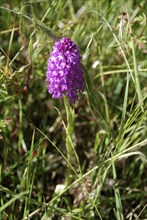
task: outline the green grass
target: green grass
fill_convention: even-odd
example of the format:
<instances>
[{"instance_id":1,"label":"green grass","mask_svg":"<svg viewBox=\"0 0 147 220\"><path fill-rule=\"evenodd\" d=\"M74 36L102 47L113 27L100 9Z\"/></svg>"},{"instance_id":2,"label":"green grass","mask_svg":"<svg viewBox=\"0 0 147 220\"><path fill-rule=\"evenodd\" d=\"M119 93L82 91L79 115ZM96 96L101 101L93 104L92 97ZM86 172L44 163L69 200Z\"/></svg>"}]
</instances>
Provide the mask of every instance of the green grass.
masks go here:
<instances>
[{"instance_id":1,"label":"green grass","mask_svg":"<svg viewBox=\"0 0 147 220\"><path fill-rule=\"evenodd\" d=\"M12 1L0 1L0 12L1 16L0 29L0 168L0 219L5 220L26 219L45 220L49 219L110 220L143 220L147 219L147 126L147 18L146 14L147 5L145 0L128 1L104 0L99 1L83 0L62 0L22 1L14 0ZM67 105L66 100L55 100L48 94L45 81L47 61L55 41L64 36L69 37L79 46L82 56L85 84L85 90L73 108Z\"/></svg>"}]
</instances>

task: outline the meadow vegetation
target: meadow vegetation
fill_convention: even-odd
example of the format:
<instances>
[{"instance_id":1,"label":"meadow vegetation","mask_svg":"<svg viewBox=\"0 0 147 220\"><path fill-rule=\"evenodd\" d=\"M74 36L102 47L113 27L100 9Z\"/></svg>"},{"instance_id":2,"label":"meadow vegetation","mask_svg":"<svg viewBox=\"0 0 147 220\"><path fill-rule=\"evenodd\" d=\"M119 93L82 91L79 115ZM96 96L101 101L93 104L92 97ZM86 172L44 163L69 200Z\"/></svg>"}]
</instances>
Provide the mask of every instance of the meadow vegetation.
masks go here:
<instances>
[{"instance_id":1,"label":"meadow vegetation","mask_svg":"<svg viewBox=\"0 0 147 220\"><path fill-rule=\"evenodd\" d=\"M147 5L146 0L99 0L21 0L0 0L0 11L0 139L0 220L31 219L46 220L53 219L72 220L76 219L83 220L143 220L147 219L147 103ZM66 105L63 100L53 99L47 90L46 77L47 61L55 41L63 37L69 37L77 44L81 51L85 85L85 91L79 95L79 99L70 109L70 118L67 112ZM71 145L72 149L69 156L66 146L67 142ZM72 131L69 140L67 133L68 129Z\"/></svg>"}]
</instances>

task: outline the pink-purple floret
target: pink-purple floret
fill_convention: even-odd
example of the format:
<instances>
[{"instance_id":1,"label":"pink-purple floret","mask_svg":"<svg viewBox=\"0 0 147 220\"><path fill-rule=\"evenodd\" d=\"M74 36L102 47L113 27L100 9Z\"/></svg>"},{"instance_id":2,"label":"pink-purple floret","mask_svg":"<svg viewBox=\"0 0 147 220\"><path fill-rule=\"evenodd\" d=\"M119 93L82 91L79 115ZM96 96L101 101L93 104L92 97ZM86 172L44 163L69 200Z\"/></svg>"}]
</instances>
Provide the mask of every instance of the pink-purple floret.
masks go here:
<instances>
[{"instance_id":1,"label":"pink-purple floret","mask_svg":"<svg viewBox=\"0 0 147 220\"><path fill-rule=\"evenodd\" d=\"M68 98L70 103L73 104L78 98L78 93L83 91L84 89L84 85L83 72L81 62L81 58L79 50L77 46L68 38L62 38L60 41L56 42L51 53L51 55L49 59L48 58L48 63L46 77L46 81L49 83L48 88L49 93L51 94L53 98L63 98L64 93Z\"/></svg>"}]
</instances>

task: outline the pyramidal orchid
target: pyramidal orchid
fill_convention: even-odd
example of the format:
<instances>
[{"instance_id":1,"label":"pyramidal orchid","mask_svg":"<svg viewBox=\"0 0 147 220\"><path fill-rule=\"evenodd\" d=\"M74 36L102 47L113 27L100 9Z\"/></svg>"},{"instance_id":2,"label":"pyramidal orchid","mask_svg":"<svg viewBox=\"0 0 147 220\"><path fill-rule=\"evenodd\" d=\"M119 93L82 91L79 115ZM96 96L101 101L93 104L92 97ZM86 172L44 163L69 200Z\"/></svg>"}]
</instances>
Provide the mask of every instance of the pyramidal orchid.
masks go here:
<instances>
[{"instance_id":1,"label":"pyramidal orchid","mask_svg":"<svg viewBox=\"0 0 147 220\"><path fill-rule=\"evenodd\" d=\"M74 42L69 39L64 37L59 41L55 43L55 44L48 60L47 71L46 76L46 80L48 84L48 90L52 97L58 99L58 98L62 99L64 94L65 95L67 96L70 103L70 104L74 104L75 102L78 98L78 93L82 92L84 89L84 85L83 72L81 62L81 58L80 53L78 47L74 43Z\"/></svg>"}]
</instances>

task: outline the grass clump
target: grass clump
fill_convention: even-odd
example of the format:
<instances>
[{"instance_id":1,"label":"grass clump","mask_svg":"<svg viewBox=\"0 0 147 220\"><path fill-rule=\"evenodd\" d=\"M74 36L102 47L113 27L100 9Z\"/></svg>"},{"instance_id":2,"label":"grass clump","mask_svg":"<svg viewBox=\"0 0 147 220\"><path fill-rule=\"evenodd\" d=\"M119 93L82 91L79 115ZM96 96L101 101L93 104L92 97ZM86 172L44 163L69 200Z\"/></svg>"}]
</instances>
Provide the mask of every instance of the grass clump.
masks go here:
<instances>
[{"instance_id":1,"label":"grass clump","mask_svg":"<svg viewBox=\"0 0 147 220\"><path fill-rule=\"evenodd\" d=\"M122 220L147 219L147 207L146 203L147 191L147 177L146 173L147 159L147 89L146 85L147 73L147 43L146 12L147 8L145 0L137 1L84 1L58 0L50 1L3 1L0 7L1 18L0 31L0 152L0 219L6 220L17 219L95 219ZM69 37L79 46L82 56L85 84L85 90L72 110L67 108L66 101L52 99L47 91L45 80L48 56L52 49L54 42L63 37ZM70 154L67 154L67 141L70 146Z\"/></svg>"}]
</instances>

